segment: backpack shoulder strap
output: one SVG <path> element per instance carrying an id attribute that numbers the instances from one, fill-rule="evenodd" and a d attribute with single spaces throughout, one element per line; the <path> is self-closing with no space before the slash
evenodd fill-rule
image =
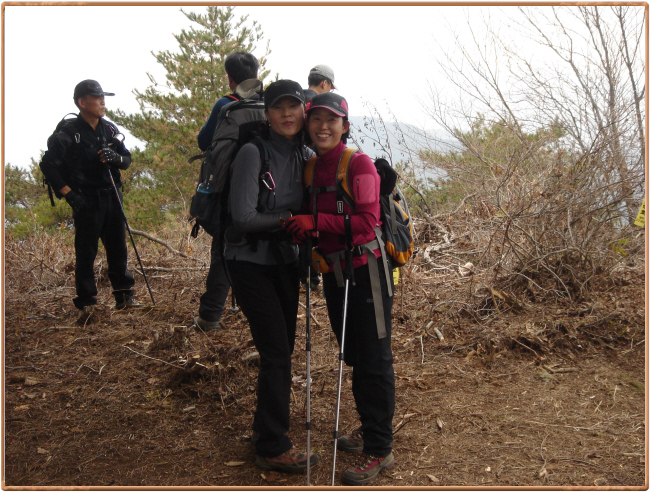
<path id="1" fill-rule="evenodd" d="M 120 133 L 116 125 L 113 123 L 107 120 L 102 118 L 100 121 L 104 121 L 103 122 L 110 133 L 111 134 L 111 138 L 115 137 L 116 135 Z"/>
<path id="2" fill-rule="evenodd" d="M 352 192 L 352 188 L 349 181 L 349 167 L 353 156 L 357 151 L 357 149 L 351 148 L 346 148 L 342 154 L 338 164 L 336 180 L 340 191 L 336 193 L 341 196 L 340 197 L 350 208 L 355 209 L 355 205 L 354 196 Z"/>
<path id="3" fill-rule="evenodd" d="M 306 188 L 310 189 L 313 182 L 314 175 L 315 171 L 315 165 L 318 158 L 317 156 L 313 156 L 305 165 L 304 170 L 304 181 Z"/>
<path id="4" fill-rule="evenodd" d="M 260 178 L 270 171 L 270 151 L 268 147 L 263 138 L 259 136 L 255 136 L 249 141 L 257 147 L 260 154 L 261 165 L 260 174 Z"/>

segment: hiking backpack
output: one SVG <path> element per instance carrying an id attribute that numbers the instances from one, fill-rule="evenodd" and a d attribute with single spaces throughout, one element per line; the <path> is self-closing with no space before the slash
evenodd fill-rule
<path id="1" fill-rule="evenodd" d="M 51 138 L 52 140 L 53 136 L 60 132 L 62 128 L 65 124 L 74 120 L 78 115 L 75 113 L 68 113 L 60 120 L 55 129 L 53 133 L 48 137 L 47 144 L 49 149 Z M 55 207 L 54 196 L 60 199 L 64 196 L 57 190 L 53 190 L 51 185 L 44 175 L 42 183 L 43 187 L 47 187 L 47 190 L 50 201 L 52 207 Z M 75 143 L 80 143 L 80 136 L 77 132 L 74 136 Z M 72 115 L 75 118 L 67 118 Z"/>
<path id="2" fill-rule="evenodd" d="M 189 159 L 189 163 L 202 158 L 197 188 L 190 205 L 190 216 L 196 220 L 191 233 L 192 237 L 197 237 L 199 228 L 203 227 L 207 234 L 214 236 L 222 234 L 227 224 L 228 214 L 229 173 L 231 164 L 240 148 L 246 143 L 254 142 L 260 150 L 262 161 L 261 179 L 269 170 L 268 158 L 259 138 L 255 138 L 259 128 L 266 120 L 262 98 L 237 100 L 227 104 L 221 109 L 211 144 L 205 152 Z"/>
<path id="3" fill-rule="evenodd" d="M 380 232 L 381 238 L 385 244 L 385 249 L 393 268 L 404 266 L 412 255 L 414 250 L 413 229 L 405 200 L 397 187 L 397 174 L 385 159 L 381 158 L 373 161 L 381 180 L 379 193 L 380 201 L 382 224 Z M 328 191 L 337 191 L 337 207 L 341 212 L 343 202 L 355 211 L 355 203 L 348 172 L 349 167 L 352 157 L 357 150 L 352 148 L 346 148 L 341 157 L 338 165 L 336 177 L 337 185 Z M 317 157 L 313 157 L 306 165 L 304 173 L 306 186 L 310 189 L 313 179 Z"/>

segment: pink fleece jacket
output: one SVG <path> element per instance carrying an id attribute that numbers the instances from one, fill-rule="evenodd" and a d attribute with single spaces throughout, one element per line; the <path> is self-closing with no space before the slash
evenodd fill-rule
<path id="1" fill-rule="evenodd" d="M 351 215 L 351 226 L 354 246 L 365 244 L 375 239 L 375 226 L 381 225 L 379 197 L 380 179 L 375 166 L 370 157 L 358 150 L 353 156 L 348 169 L 352 191 L 355 199 L 356 209 L 354 213 L 348 206 L 344 204 L 344 214 Z M 337 214 L 336 192 L 326 192 L 318 195 L 316 199 L 317 207 L 316 227 L 319 234 L 318 245 L 325 255 L 346 249 L 346 245 L 341 243 L 340 237 L 345 234 L 344 215 Z M 339 160 L 346 147 L 341 141 L 338 146 L 319 157 L 316 163 L 312 185 L 314 187 L 333 186 L 336 182 L 336 174 Z M 353 266 L 356 268 L 367 263 L 366 255 L 353 257 Z M 309 206 L 309 212 L 313 211 L 313 205 L 314 195 L 310 195 Z M 375 252 L 376 257 L 380 257 L 380 251 L 378 248 Z"/>

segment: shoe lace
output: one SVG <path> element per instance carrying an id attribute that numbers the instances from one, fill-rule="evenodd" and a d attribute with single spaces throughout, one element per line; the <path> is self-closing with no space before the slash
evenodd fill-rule
<path id="1" fill-rule="evenodd" d="M 350 438 L 354 439 L 355 440 L 361 440 L 363 436 L 362 435 L 362 431 L 361 426 L 350 433 Z"/>
<path id="2" fill-rule="evenodd" d="M 370 465 L 371 465 L 374 460 L 378 460 L 381 458 L 365 453 L 361 453 L 356 459 L 353 466 L 358 469 L 362 470 L 366 469 Z"/>
<path id="3" fill-rule="evenodd" d="M 281 455 L 279 456 L 285 456 L 295 464 L 297 464 L 299 460 L 302 455 L 302 452 L 295 447 L 293 447 Z"/>

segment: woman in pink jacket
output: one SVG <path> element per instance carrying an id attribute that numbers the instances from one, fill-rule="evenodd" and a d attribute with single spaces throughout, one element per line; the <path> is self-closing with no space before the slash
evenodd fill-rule
<path id="1" fill-rule="evenodd" d="M 353 485 L 362 485 L 374 480 L 382 469 L 391 469 L 394 463 L 392 448 L 392 422 L 395 405 L 395 389 L 391 340 L 391 318 L 392 298 L 389 293 L 388 282 L 392 282 L 392 275 L 386 275 L 386 269 L 375 233 L 381 225 L 379 195 L 380 178 L 372 161 L 367 155 L 357 151 L 352 155 L 347 174 L 352 201 L 343 197 L 341 186 L 337 184 L 337 170 L 345 150 L 350 127 L 347 102 L 342 96 L 329 92 L 315 96 L 307 114 L 307 130 L 317 153 L 317 158 L 309 187 L 309 214 L 291 217 L 284 225 L 298 243 L 309 237 L 318 237 L 318 246 L 328 261 L 330 272 L 323 274 L 323 288 L 331 324 L 340 346 L 345 296 L 341 273 L 346 270 L 345 252 L 351 250 L 354 282 L 350 282 L 347 303 L 347 319 L 345 329 L 344 360 L 352 369 L 352 388 L 361 425 L 358 429 L 338 439 L 338 450 L 360 454 L 343 475 L 342 482 Z"/>

